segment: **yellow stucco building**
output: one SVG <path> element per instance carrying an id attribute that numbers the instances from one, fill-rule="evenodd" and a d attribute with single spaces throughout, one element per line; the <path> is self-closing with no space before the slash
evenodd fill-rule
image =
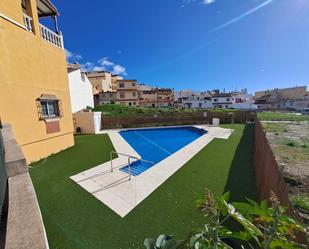
<path id="1" fill-rule="evenodd" d="M 58 11 L 49 0 L 0 0 L 0 117 L 2 122 L 11 124 L 16 138 L 24 153 L 28 163 L 33 162 L 69 147 L 74 145 L 72 116 L 69 93 L 69 88 L 66 67 L 66 56 L 62 36 L 58 29 L 57 20 Z M 55 25 L 55 32 L 39 23 L 41 18 L 52 18 Z"/>

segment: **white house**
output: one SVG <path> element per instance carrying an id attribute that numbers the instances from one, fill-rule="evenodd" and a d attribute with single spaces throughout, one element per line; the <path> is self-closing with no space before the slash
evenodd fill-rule
<path id="1" fill-rule="evenodd" d="M 212 108 L 211 95 L 206 92 L 207 93 L 192 94 L 191 96 L 185 97 L 184 97 L 181 99 L 183 107 L 195 109 L 208 109 Z"/>
<path id="2" fill-rule="evenodd" d="M 79 66 L 75 65 L 68 65 L 68 73 L 69 85 L 71 104 L 72 112 L 75 113 L 87 108 L 88 107 L 94 107 L 93 91 L 92 86 L 92 85 L 85 74 L 85 73 L 81 72 Z"/>
<path id="3" fill-rule="evenodd" d="M 253 95 L 246 92 L 241 92 L 232 95 L 232 99 L 233 105 L 232 103 L 232 108 L 240 110 L 248 110 L 257 109 L 257 107 L 258 106 L 254 105 Z"/>
<path id="4" fill-rule="evenodd" d="M 233 108 L 233 101 L 232 94 L 230 93 L 222 93 L 216 92 L 218 93 L 213 94 L 211 98 L 213 108 L 221 108 L 226 109 Z"/>

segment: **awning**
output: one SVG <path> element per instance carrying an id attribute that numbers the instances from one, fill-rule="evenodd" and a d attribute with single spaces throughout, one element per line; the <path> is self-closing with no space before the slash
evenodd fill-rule
<path id="1" fill-rule="evenodd" d="M 50 0 L 37 0 L 37 8 L 39 17 L 53 16 L 57 16 L 60 15 L 58 11 L 54 5 L 52 4 Z"/>
<path id="2" fill-rule="evenodd" d="M 58 99 L 56 95 L 44 94 L 42 94 L 39 99 L 42 100 L 59 100 L 59 97 Z"/>

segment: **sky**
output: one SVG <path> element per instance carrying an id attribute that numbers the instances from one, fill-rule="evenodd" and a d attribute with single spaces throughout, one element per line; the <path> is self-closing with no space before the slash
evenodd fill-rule
<path id="1" fill-rule="evenodd" d="M 170 87 L 178 90 L 182 89 L 205 90 L 218 89 L 227 91 L 247 88 L 251 92 L 273 88 L 290 87 L 298 85 L 309 85 L 309 0 L 303 0 L 130 0 L 108 0 L 76 1 L 52 0 L 61 14 L 58 18 L 59 25 L 64 37 L 69 62 L 78 62 L 86 70 L 107 70 L 119 74 L 128 79 L 136 79 L 140 82 L 159 87 Z"/>

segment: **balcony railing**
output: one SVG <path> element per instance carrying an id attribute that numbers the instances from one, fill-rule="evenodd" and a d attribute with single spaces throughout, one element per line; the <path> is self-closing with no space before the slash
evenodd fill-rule
<path id="1" fill-rule="evenodd" d="M 23 14 L 23 18 L 25 27 L 28 31 L 32 32 L 32 17 L 29 16 L 24 13 Z"/>
<path id="2" fill-rule="evenodd" d="M 60 48 L 64 48 L 63 43 L 63 38 L 61 33 L 60 35 L 52 31 L 46 27 L 41 24 L 39 24 L 40 28 L 40 33 L 43 39 L 56 46 Z"/>
<path id="3" fill-rule="evenodd" d="M 41 24 L 39 24 L 40 33 L 42 38 L 55 46 L 63 49 L 64 47 L 63 42 L 63 38 L 62 34 L 58 34 L 49 29 L 43 25 Z M 33 32 L 33 26 L 32 17 L 28 16 L 27 14 L 23 13 L 23 18 L 25 27 L 28 31 Z"/>

